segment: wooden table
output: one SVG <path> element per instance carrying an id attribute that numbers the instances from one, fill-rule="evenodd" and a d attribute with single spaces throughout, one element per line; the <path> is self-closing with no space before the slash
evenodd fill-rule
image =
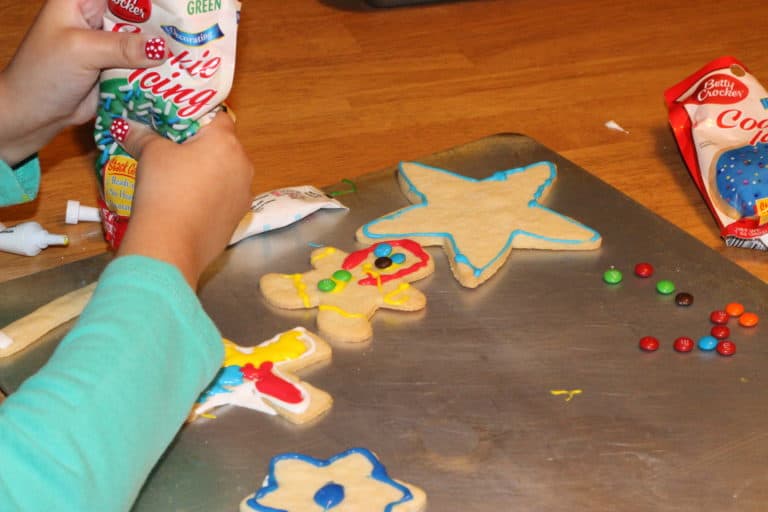
<path id="1" fill-rule="evenodd" d="M 725 248 L 713 220 L 688 175 L 667 123 L 662 91 L 717 56 L 734 54 L 758 76 L 768 80 L 768 54 L 763 33 L 749 22 L 765 15 L 764 1 L 744 0 L 736 10 L 722 1 L 674 2 L 659 0 L 638 3 L 625 0 L 574 2 L 566 0 L 496 0 L 441 3 L 409 8 L 373 9 L 360 2 L 324 0 L 283 0 L 279 2 L 247 0 L 242 13 L 237 70 L 231 100 L 237 112 L 240 135 L 257 169 L 253 192 L 302 183 L 325 186 L 499 132 L 520 132 L 532 137 L 580 165 L 762 279 L 768 282 L 768 255 L 760 251 Z M 71 246 L 48 249 L 35 258 L 0 253 L 0 282 L 105 252 L 106 247 L 98 224 L 65 225 L 63 216 L 68 198 L 93 206 L 97 196 L 93 167 L 94 152 L 90 125 L 66 130 L 39 154 L 44 171 L 40 198 L 29 204 L 0 210 L 0 221 L 8 225 L 35 219 L 51 232 L 69 234 Z M 9 60 L 42 1 L 6 2 L 0 8 L 0 63 Z M 608 130 L 603 123 L 614 119 L 630 133 Z"/>

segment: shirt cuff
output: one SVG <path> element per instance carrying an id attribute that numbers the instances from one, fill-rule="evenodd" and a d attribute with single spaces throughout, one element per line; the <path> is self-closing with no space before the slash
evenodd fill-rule
<path id="1" fill-rule="evenodd" d="M 37 155 L 33 155 L 28 158 L 13 168 L 0 159 L 0 207 L 13 205 L 28 202 L 34 200 L 38 193 L 40 181 L 40 167 Z"/>

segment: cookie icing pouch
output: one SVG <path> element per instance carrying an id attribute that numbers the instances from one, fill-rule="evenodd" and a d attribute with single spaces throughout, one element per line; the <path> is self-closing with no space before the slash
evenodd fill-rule
<path id="1" fill-rule="evenodd" d="M 320 209 L 348 209 L 337 200 L 330 198 L 320 190 L 312 186 L 305 185 L 274 190 L 257 196 L 253 199 L 250 209 L 238 225 L 229 242 L 230 246 L 248 237 L 286 226 L 298 221 Z"/>
<path id="2" fill-rule="evenodd" d="M 693 180 L 718 224 L 726 245 L 768 250 L 768 92 L 747 69 L 743 64 L 733 57 L 721 57 L 709 63 L 684 80 L 665 91 L 664 96 L 669 112 L 669 121 L 682 156 Z"/>
<path id="3" fill-rule="evenodd" d="M 159 67 L 142 69 L 112 69 L 101 72 L 99 88 L 99 102 L 94 133 L 97 150 L 95 166 L 101 190 L 101 211 L 106 240 L 114 247 L 118 246 L 130 216 L 137 162 L 119 146 L 110 132 L 110 127 L 115 119 L 126 118 L 149 125 L 160 134 L 176 142 L 182 142 L 196 133 L 201 126 L 209 122 L 231 89 L 234 72 L 237 30 L 241 3 L 235 0 L 221 0 L 180 2 L 169 0 L 108 0 L 108 8 L 105 12 L 103 29 L 108 31 L 141 33 L 148 38 L 162 38 L 166 43 L 167 60 Z"/>

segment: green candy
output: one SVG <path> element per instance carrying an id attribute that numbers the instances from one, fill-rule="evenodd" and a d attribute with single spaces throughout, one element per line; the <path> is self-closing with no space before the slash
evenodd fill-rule
<path id="1" fill-rule="evenodd" d="M 614 268 L 612 268 L 605 271 L 603 275 L 603 279 L 606 283 L 611 284 L 617 284 L 621 282 L 623 278 L 622 272 Z"/>
<path id="2" fill-rule="evenodd" d="M 326 278 L 319 281 L 317 284 L 318 289 L 323 292 L 329 292 L 333 290 L 336 286 L 335 280 Z"/>
<path id="3" fill-rule="evenodd" d="M 673 282 L 669 280 L 661 280 L 657 282 L 656 287 L 657 292 L 664 295 L 669 295 L 675 291 L 675 286 Z"/>
<path id="4" fill-rule="evenodd" d="M 352 276 L 352 275 L 349 271 L 345 270 L 341 269 L 343 270 L 337 270 L 337 271 L 333 273 L 332 277 L 337 280 L 347 282 L 351 280 Z"/>

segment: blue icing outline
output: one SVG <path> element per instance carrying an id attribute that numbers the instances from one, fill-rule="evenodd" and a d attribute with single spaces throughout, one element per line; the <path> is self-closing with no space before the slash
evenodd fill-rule
<path id="1" fill-rule="evenodd" d="M 452 234 L 447 232 L 383 233 L 379 234 L 371 233 L 368 228 L 384 220 L 392 220 L 415 208 L 422 208 L 429 205 L 426 195 L 417 189 L 403 168 L 403 161 L 399 165 L 398 170 L 408 185 L 409 191 L 417 196 L 421 202 L 401 209 L 391 214 L 383 216 L 364 225 L 361 230 L 365 236 L 372 239 L 385 238 L 405 238 L 422 236 L 431 237 L 439 237 L 448 239 L 455 255 L 454 259 L 458 263 L 467 265 L 472 269 L 475 277 L 479 277 L 485 270 L 491 266 L 508 251 L 515 237 L 521 234 L 548 241 L 575 244 L 596 240 L 600 238 L 600 234 L 593 229 L 567 216 L 545 207 L 537 202 L 543 192 L 554 180 L 556 176 L 556 167 L 551 162 L 541 161 L 522 167 L 496 172 L 484 179 L 477 179 L 462 175 L 446 170 L 424 164 L 413 162 L 421 167 L 475 183 L 486 181 L 507 181 L 508 176 L 524 172 L 531 168 L 546 164 L 550 170 L 550 176 L 539 186 L 527 206 L 533 208 L 539 208 L 555 215 L 594 234 L 591 238 L 577 240 L 553 238 L 518 229 L 513 230 L 500 252 L 486 264 L 480 267 L 473 265 L 467 257 L 460 251 Z"/>
<path id="2" fill-rule="evenodd" d="M 282 460 L 287 459 L 299 460 L 319 468 L 328 466 L 339 460 L 355 454 L 359 454 L 365 457 L 373 466 L 370 476 L 383 483 L 389 485 L 403 493 L 403 497 L 395 502 L 391 502 L 384 508 L 383 512 L 391 512 L 394 506 L 410 501 L 414 499 L 410 490 L 404 485 L 394 480 L 389 476 L 385 467 L 374 454 L 364 447 L 354 447 L 326 459 L 317 459 L 313 457 L 297 453 L 283 453 L 271 458 L 268 474 L 264 485 L 250 498 L 245 503 L 257 512 L 290 512 L 283 509 L 277 509 L 260 504 L 256 501 L 277 490 L 279 486 L 275 476 L 276 464 Z"/>

